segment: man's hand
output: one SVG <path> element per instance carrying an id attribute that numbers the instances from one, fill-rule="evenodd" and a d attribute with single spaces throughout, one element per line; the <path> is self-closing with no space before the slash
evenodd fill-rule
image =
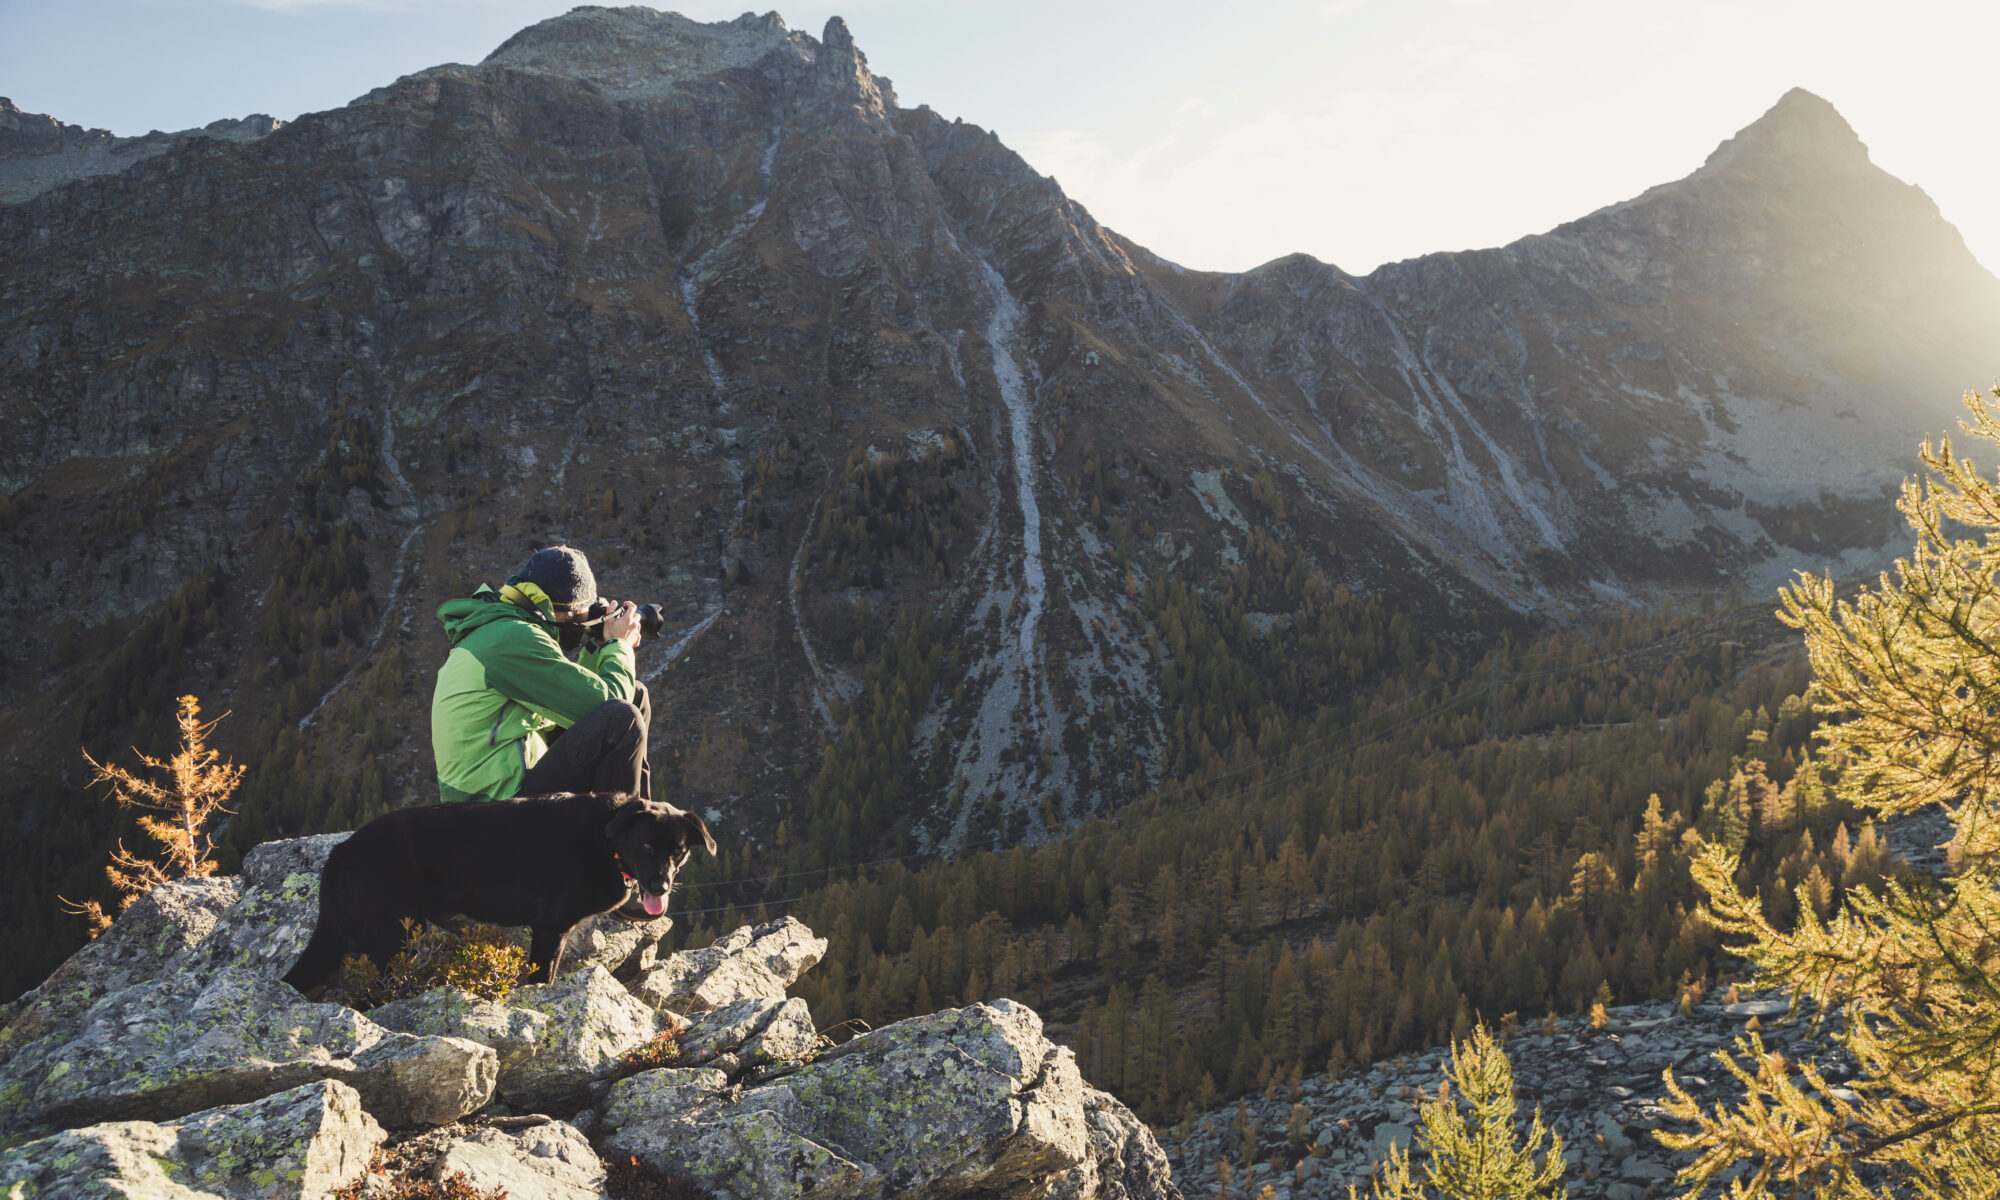
<path id="1" fill-rule="evenodd" d="M 604 619 L 601 628 L 605 641 L 620 641 L 636 651 L 641 637 L 636 604 L 630 601 L 617 602 Z"/>

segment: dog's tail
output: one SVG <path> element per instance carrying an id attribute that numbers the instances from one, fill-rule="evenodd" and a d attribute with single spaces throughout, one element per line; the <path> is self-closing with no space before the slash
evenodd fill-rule
<path id="1" fill-rule="evenodd" d="M 330 928 L 322 913 L 322 918 L 294 966 L 283 978 L 283 982 L 304 994 L 326 982 L 336 971 L 348 952 L 348 939 Z"/>

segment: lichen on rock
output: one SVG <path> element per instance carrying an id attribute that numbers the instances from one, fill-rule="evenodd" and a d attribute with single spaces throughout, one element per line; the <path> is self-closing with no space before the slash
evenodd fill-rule
<path id="1" fill-rule="evenodd" d="M 487 1192 L 504 1189 L 509 1200 L 600 1200 L 607 1174 L 595 1150 L 581 1132 L 565 1122 L 553 1120 L 519 1129 L 479 1128 L 445 1146 L 431 1174 L 440 1179 L 462 1173 L 467 1185 L 477 1191 Z"/>
<path id="2" fill-rule="evenodd" d="M 254 1103 L 199 1112 L 167 1124 L 133 1121 L 100 1124 L 56 1134 L 0 1153 L 0 1191 L 22 1200 L 100 1195 L 186 1200 L 213 1196 L 235 1200 L 320 1200 L 361 1173 L 386 1134 L 363 1107 L 358 1092 L 339 1081 L 321 1081 L 268 1096 Z"/>
<path id="3" fill-rule="evenodd" d="M 941 1196 L 973 1189 L 991 1195 L 1033 1194 L 1085 1160 L 1091 1149 L 1084 1117 L 1084 1087 L 1070 1052 L 1048 1041 L 1033 1011 L 1007 1000 L 902 1021 L 856 1039 L 776 1081 L 731 1093 L 719 1072 L 685 1068 L 648 1072 L 615 1084 L 604 1108 L 605 1148 L 688 1174 L 721 1194 L 744 1195 L 740 1163 L 779 1151 L 813 1169 L 755 1181 L 786 1196 L 858 1195 Z M 731 1009 L 754 1011 L 749 1000 Z"/>
<path id="4" fill-rule="evenodd" d="M 824 956 L 828 944 L 795 918 L 787 917 L 758 926 L 737 928 L 708 947 L 678 952 L 643 974 L 634 987 L 635 994 L 652 1006 L 683 1014 L 702 1012 L 751 998 L 783 1000 L 790 985 Z"/>
<path id="5" fill-rule="evenodd" d="M 371 1010 L 370 1018 L 390 1029 L 416 1034 L 462 1037 L 490 1047 L 499 1054 L 496 1095 L 511 1104 L 531 1106 L 562 1098 L 618 1069 L 624 1057 L 653 1038 L 662 1028 L 660 1015 L 637 1000 L 601 967 L 594 966 L 551 983 L 518 989 L 503 1003 L 485 1001 L 453 989 L 439 988 Z"/>

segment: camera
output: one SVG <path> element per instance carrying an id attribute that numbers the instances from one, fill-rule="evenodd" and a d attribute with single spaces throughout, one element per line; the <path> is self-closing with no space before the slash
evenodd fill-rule
<path id="1" fill-rule="evenodd" d="M 642 604 L 637 606 L 637 614 L 642 640 L 651 640 L 658 637 L 664 625 L 664 615 L 662 606 L 658 604 Z M 588 628 L 590 637 L 601 639 L 601 625 L 611 611 L 611 602 L 601 597 L 592 602 L 575 624 Z"/>

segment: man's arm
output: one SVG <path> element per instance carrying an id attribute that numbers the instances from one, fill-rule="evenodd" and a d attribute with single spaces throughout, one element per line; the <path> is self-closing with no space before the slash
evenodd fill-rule
<path id="1" fill-rule="evenodd" d="M 566 659 L 553 639 L 542 635 L 506 639 L 483 656 L 488 686 L 567 729 L 607 699 L 630 700 L 636 693 L 635 657 L 632 647 L 624 640 L 610 641 L 593 654 L 586 654 L 587 666 Z"/>

